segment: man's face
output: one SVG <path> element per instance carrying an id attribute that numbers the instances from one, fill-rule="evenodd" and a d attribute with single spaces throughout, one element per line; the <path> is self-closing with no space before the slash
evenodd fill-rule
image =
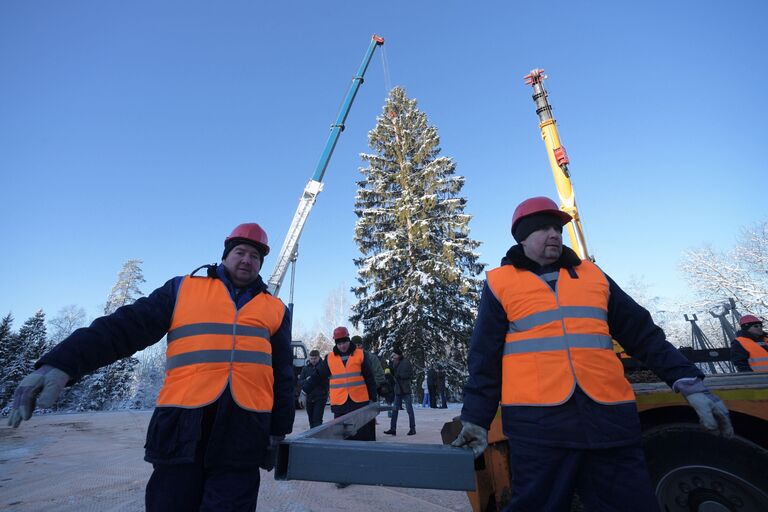
<path id="1" fill-rule="evenodd" d="M 262 263 L 260 253 L 255 247 L 248 244 L 239 244 L 232 249 L 223 261 L 223 264 L 232 279 L 234 285 L 239 288 L 243 288 L 253 282 L 258 276 Z"/>
<path id="2" fill-rule="evenodd" d="M 524 240 L 520 243 L 523 247 L 524 252 L 527 257 L 541 265 L 551 264 L 558 260 L 562 253 L 562 226 L 555 225 L 551 225 L 533 232 Z"/>
<path id="3" fill-rule="evenodd" d="M 317 365 L 320 359 L 320 357 L 315 355 L 310 355 L 309 357 L 309 361 L 312 366 Z"/>
<path id="4" fill-rule="evenodd" d="M 350 346 L 350 341 L 345 341 L 336 343 L 337 348 L 341 353 L 345 353 L 349 350 Z"/>
<path id="5" fill-rule="evenodd" d="M 751 324 L 747 330 L 750 334 L 756 335 L 758 336 L 763 334 L 763 328 L 762 330 L 763 324 L 761 323 L 753 323 L 755 324 Z"/>

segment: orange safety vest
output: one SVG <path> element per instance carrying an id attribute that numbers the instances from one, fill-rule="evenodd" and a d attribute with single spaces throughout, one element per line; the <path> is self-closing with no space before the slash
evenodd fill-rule
<path id="1" fill-rule="evenodd" d="M 280 328 L 286 308 L 281 301 L 266 293 L 260 293 L 238 310 L 224 284 L 219 279 L 185 276 L 181 282 L 167 339 L 165 380 L 157 400 L 157 406 L 196 408 L 212 403 L 219 397 L 229 383 L 233 399 L 243 409 L 260 412 L 271 412 L 274 403 L 271 336 Z"/>
<path id="2" fill-rule="evenodd" d="M 753 340 L 747 337 L 737 337 L 736 339 L 749 354 L 748 362 L 751 369 L 755 372 L 768 372 L 768 351 Z"/>
<path id="3" fill-rule="evenodd" d="M 607 320 L 609 284 L 601 270 L 590 261 L 583 261 L 580 265 L 572 269 L 579 278 L 572 278 L 566 268 L 560 269 L 555 293 L 543 278 L 529 271 L 506 265 L 490 271 L 487 275 L 488 285 L 505 310 L 509 322 L 502 359 L 502 405 L 557 405 L 569 400 L 577 383 L 585 393 L 597 402 L 608 404 L 631 402 L 636 398 L 631 386 L 624 376 L 623 367 L 613 348 Z"/>
<path id="4" fill-rule="evenodd" d="M 349 397 L 355 402 L 359 403 L 368 402 L 369 398 L 368 391 L 362 373 L 362 367 L 364 355 L 362 350 L 357 349 L 350 355 L 349 355 L 345 364 L 341 356 L 332 353 L 328 355 L 327 361 L 331 373 L 330 380 L 330 401 L 331 405 L 343 405 Z"/>

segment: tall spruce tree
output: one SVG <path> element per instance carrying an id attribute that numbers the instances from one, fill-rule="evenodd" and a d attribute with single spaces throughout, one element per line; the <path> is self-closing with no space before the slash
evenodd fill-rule
<path id="1" fill-rule="evenodd" d="M 364 332 L 379 353 L 386 352 L 399 345 L 422 374 L 428 366 L 438 363 L 446 364 L 449 380 L 455 384 L 463 381 L 468 343 L 475 317 L 482 282 L 475 277 L 484 270 L 474 250 L 481 244 L 469 237 L 469 215 L 464 213 L 467 200 L 459 195 L 465 179 L 455 174 L 455 163 L 449 158 L 441 157 L 437 128 L 429 125 L 426 114 L 418 109 L 416 100 L 409 99 L 404 89 L 397 87 L 391 91 L 375 127 L 369 134 L 369 146 L 376 153 L 360 155 L 368 166 L 363 168 L 355 205 L 357 217 L 355 239 L 362 254 L 355 262 L 358 268 L 358 285 L 352 289 L 359 300 L 353 307 L 351 320 L 355 325 L 362 324 Z"/>

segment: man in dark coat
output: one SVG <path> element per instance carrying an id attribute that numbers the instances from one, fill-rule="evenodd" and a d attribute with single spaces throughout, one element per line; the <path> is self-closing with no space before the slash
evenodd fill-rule
<path id="1" fill-rule="evenodd" d="M 374 376 L 377 388 L 377 392 L 380 396 L 386 394 L 386 379 L 383 368 L 379 359 L 378 356 L 364 348 L 363 339 L 361 336 L 357 335 L 351 337 L 351 341 L 360 349 L 364 351 L 366 358 L 369 362 Z"/>
<path id="2" fill-rule="evenodd" d="M 308 394 L 307 393 L 305 408 L 308 416 L 310 428 L 313 428 L 322 424 L 324 411 L 328 398 L 328 381 L 321 379 L 319 384 Z M 312 376 L 317 374 L 319 365 L 321 362 L 319 350 L 311 350 L 309 354 L 309 360 L 302 370 L 299 377 L 299 386 L 303 387 L 304 383 Z"/>
<path id="3" fill-rule="evenodd" d="M 437 408 L 438 383 L 438 376 L 437 371 L 434 366 L 430 366 L 427 372 L 427 383 L 429 395 L 430 408 Z"/>
<path id="4" fill-rule="evenodd" d="M 238 225 L 225 240 L 221 264 L 201 267 L 189 276 L 173 278 L 160 288 L 77 331 L 48 352 L 35 364 L 36 370 L 22 381 L 16 392 L 9 423 L 15 427 L 30 418 L 36 402 L 41 408 L 51 407 L 65 385 L 71 385 L 89 372 L 129 356 L 168 335 L 166 380 L 148 429 L 144 458 L 155 468 L 145 490 L 147 511 L 190 510 L 213 510 L 252 511 L 256 506 L 260 481 L 259 465 L 272 469 L 271 450 L 291 430 L 294 418 L 293 375 L 289 309 L 269 294 L 258 272 L 269 249 L 266 233 L 255 223 Z M 172 330 L 182 316 L 188 322 Z M 205 267 L 205 277 L 191 277 Z"/>
<path id="5" fill-rule="evenodd" d="M 413 367 L 409 360 L 404 357 L 401 348 L 395 347 L 393 351 L 393 365 L 395 394 L 393 410 L 390 429 L 383 433 L 390 435 L 396 435 L 396 428 L 398 415 L 402 403 L 405 403 L 406 408 L 409 418 L 409 430 L 407 435 L 415 435 L 415 416 L 412 403 L 412 398 L 411 381 L 413 378 Z"/>
<path id="6" fill-rule="evenodd" d="M 386 384 L 385 382 L 383 392 L 384 390 L 384 400 L 388 405 L 392 406 L 394 399 L 394 388 L 395 388 L 393 372 L 392 371 L 391 364 L 385 361 L 384 371 Z M 391 408 L 388 412 L 388 417 L 392 418 L 392 411 Z"/>
<path id="7" fill-rule="evenodd" d="M 446 376 L 445 367 L 442 363 L 437 366 L 437 392 L 442 403 L 437 407 L 442 408 L 447 408 L 446 387 Z"/>
<path id="8" fill-rule="evenodd" d="M 584 261 L 562 243 L 562 227 L 572 219 L 549 198 L 539 197 L 522 201 L 513 214 L 512 233 L 518 244 L 508 250 L 501 267 L 488 272 L 468 353 L 469 375 L 461 417 L 463 428 L 453 445 L 470 447 L 478 457 L 487 446 L 487 432 L 501 402 L 502 431 L 509 440 L 512 493 L 509 511 L 568 511 L 576 489 L 588 510 L 657 511 L 658 507 L 640 446 L 641 432 L 634 394 L 613 351 L 610 338 L 616 339 L 629 354 L 643 362 L 676 391 L 681 392 L 696 411 L 705 428 L 729 437 L 733 432 L 725 405 L 703 385 L 701 372 L 672 346 L 646 310 L 637 304 L 592 262 Z"/>

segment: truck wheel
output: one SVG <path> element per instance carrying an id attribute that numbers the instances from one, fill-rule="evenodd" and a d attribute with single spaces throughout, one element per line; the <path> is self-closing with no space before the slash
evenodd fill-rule
<path id="1" fill-rule="evenodd" d="M 745 439 L 737 436 L 731 439 L 726 439 L 707 432 L 697 425 L 687 424 L 674 424 L 653 429 L 644 434 L 643 445 L 652 484 L 663 512 L 729 512 L 768 511 L 768 451 Z"/>

